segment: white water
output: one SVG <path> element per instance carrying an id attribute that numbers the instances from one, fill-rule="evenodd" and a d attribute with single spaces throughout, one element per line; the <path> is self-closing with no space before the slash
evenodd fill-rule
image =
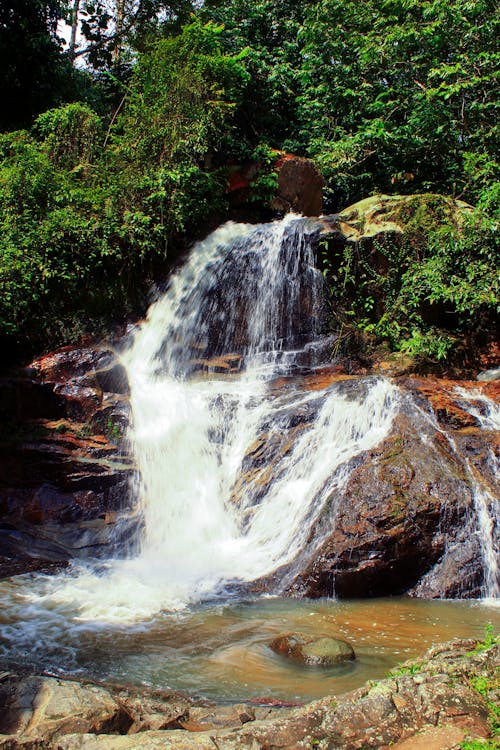
<path id="1" fill-rule="evenodd" d="M 472 464 L 467 460 L 467 470 L 473 481 L 473 497 L 477 520 L 477 531 L 480 541 L 485 573 L 484 590 L 484 597 L 498 601 L 500 597 L 500 531 L 498 527 L 500 520 L 500 502 L 498 497 L 484 485 L 484 482 L 478 482 Z M 480 391 L 468 391 L 462 388 L 455 388 L 456 393 L 461 397 L 464 408 L 476 419 L 484 430 L 500 430 L 500 406 L 490 399 Z M 494 476 L 498 477 L 500 470 L 499 461 L 491 449 L 489 459 Z"/>
<path id="2" fill-rule="evenodd" d="M 129 436 L 139 471 L 134 489 L 144 521 L 139 551 L 134 558 L 81 567 L 67 576 L 41 580 L 19 596 L 19 621 L 24 620 L 26 644 L 32 636 L 31 622 L 44 621 L 47 641 L 66 621 L 73 629 L 76 623 L 140 623 L 162 611 L 177 611 L 201 600 L 224 593 L 233 585 L 251 582 L 293 562 L 307 544 L 312 525 L 326 504 L 331 505 L 348 476 L 351 459 L 374 447 L 388 435 L 400 402 L 399 390 L 386 379 L 368 379 L 346 393 L 339 384 L 314 392 L 289 386 L 274 387 L 275 380 L 314 363 L 326 341 L 321 336 L 322 275 L 315 269 L 306 221 L 292 217 L 263 227 L 228 223 L 195 247 L 183 267 L 173 276 L 165 293 L 152 307 L 122 359 L 129 375 L 133 420 Z M 471 465 L 467 469 L 474 487 L 476 516 L 486 574 L 485 594 L 498 596 L 491 500 L 475 481 Z M 246 456 L 256 450 L 265 450 L 288 435 L 292 437 L 275 452 L 265 453 L 262 470 L 247 473 Z M 497 416 L 477 397 L 477 405 L 487 429 Z M 223 371 L 230 362 L 235 371 Z"/>
<path id="3" fill-rule="evenodd" d="M 145 524 L 139 553 L 134 559 L 111 561 L 97 574 L 92 567 L 55 584 L 48 582 L 43 594 L 31 595 L 32 604 L 62 608 L 82 621 L 129 622 L 144 620 L 160 610 L 172 611 L 223 591 L 230 584 L 253 581 L 292 561 L 303 548 L 313 522 L 336 486 L 346 480 L 349 460 L 379 443 L 389 432 L 398 401 L 398 390 L 386 380 L 367 380 L 358 399 L 345 397 L 335 386 L 321 393 L 272 388 L 273 380 L 314 357 L 320 316 L 322 277 L 314 266 L 305 220 L 293 217 L 262 227 L 227 224 L 195 247 L 188 261 L 172 279 L 165 295 L 154 304 L 123 359 L 130 380 L 133 423 L 129 436 L 140 471 L 137 488 Z M 278 436 L 295 416 L 309 409 L 312 415 L 288 448 L 276 457 L 272 477 L 264 491 L 249 479 L 247 484 L 240 476 L 245 454 L 260 439 L 264 445 Z M 240 354 L 241 372 L 216 376 L 206 358 Z M 233 489 L 239 477 L 239 490 L 233 498 Z"/>
<path id="4" fill-rule="evenodd" d="M 233 581 L 253 581 L 292 560 L 302 548 L 311 524 L 337 480 L 335 471 L 357 454 L 377 444 L 389 433 L 398 391 L 386 381 L 373 382 L 363 404 L 332 393 L 318 409 L 317 416 L 275 468 L 276 475 L 264 497 L 255 506 L 251 485 L 235 503 L 230 494 L 248 449 L 284 406 L 281 398 L 270 395 L 269 383 L 279 373 L 286 372 L 297 358 L 296 344 L 302 321 L 300 306 L 306 296 L 310 311 L 319 305 L 321 276 L 313 269 L 311 251 L 302 232 L 303 221 L 292 218 L 261 228 L 229 223 L 198 245 L 183 269 L 173 278 L 166 294 L 153 307 L 125 359 L 130 381 L 133 424 L 131 438 L 140 471 L 145 530 L 140 557 L 127 565 L 127 587 L 130 591 L 130 571 L 149 587 L 151 609 L 182 607 Z M 192 377 L 193 361 L 199 353 L 217 355 L 233 353 L 238 346 L 245 358 L 243 373 L 229 377 Z M 297 392 L 287 399 L 286 409 L 299 409 L 319 396 Z M 310 327 L 302 343 L 308 344 L 316 333 Z M 237 320 L 241 331 L 233 329 Z"/>
<path id="5" fill-rule="evenodd" d="M 294 387 L 292 380 L 275 388 L 275 380 L 314 363 L 325 343 L 320 334 L 321 302 L 321 275 L 315 270 L 305 222 L 292 217 L 266 227 L 228 224 L 197 245 L 162 297 L 152 307 L 123 358 L 130 379 L 133 422 L 129 437 L 140 471 L 135 489 L 144 521 L 140 550 L 133 558 L 72 568 L 70 574 L 5 582 L 5 612 L 0 614 L 0 630 L 7 650 L 38 656 L 71 669 L 78 669 L 82 642 L 100 643 L 101 636 L 126 641 L 131 633 L 146 634 L 160 622 L 169 631 L 174 620 L 167 614 L 226 591 L 234 584 L 250 582 L 294 561 L 307 544 L 311 526 L 348 477 L 350 460 L 375 446 L 388 435 L 400 401 L 399 390 L 387 380 L 370 378 L 345 391 L 340 384 L 312 391 Z M 476 495 L 477 534 L 483 534 L 482 548 L 487 577 L 486 593 L 494 594 L 494 544 L 491 508 Z M 265 454 L 261 473 L 246 474 L 245 456 L 277 441 L 280 446 L 275 456 Z M 237 372 L 217 374 L 225 355 L 235 355 L 231 360 Z M 495 419 L 490 406 L 474 401 L 486 420 Z"/>
<path id="6" fill-rule="evenodd" d="M 482 601 L 497 607 L 500 603 L 500 562 L 499 535 L 500 503 L 494 489 L 488 488 L 484 477 L 478 476 L 477 470 L 467 456 L 466 451 L 460 451 L 451 433 L 440 427 L 436 415 L 417 407 L 418 412 L 431 423 L 435 431 L 442 435 L 463 467 L 468 478 L 471 491 L 473 512 L 464 529 L 464 538 L 471 534 L 476 536 L 481 557 L 484 576 L 482 587 Z M 454 391 L 460 398 L 460 405 L 476 419 L 481 428 L 485 430 L 496 430 L 500 424 L 500 407 L 479 391 L 471 391 L 457 386 Z M 494 477 L 498 477 L 499 469 L 497 458 L 491 449 L 488 457 Z M 456 538 L 451 545 L 457 544 Z M 463 539 L 457 542 L 463 543 Z"/>

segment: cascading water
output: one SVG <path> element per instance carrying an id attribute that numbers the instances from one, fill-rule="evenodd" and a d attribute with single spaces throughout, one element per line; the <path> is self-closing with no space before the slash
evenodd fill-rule
<path id="1" fill-rule="evenodd" d="M 471 465 L 467 460 L 467 470 L 472 480 L 473 488 L 473 494 L 476 516 L 477 533 L 481 542 L 480 546 L 482 555 L 485 574 L 484 589 L 484 596 L 498 600 L 500 596 L 500 565 L 499 561 L 500 539 L 500 503 L 498 498 L 485 486 L 477 481 Z M 500 407 L 479 391 L 468 391 L 457 387 L 456 392 L 461 399 L 464 407 L 477 421 L 483 429 L 500 430 Z M 500 471 L 498 460 L 491 450 L 489 457 L 493 475 L 498 477 Z"/>
<path id="2" fill-rule="evenodd" d="M 500 568 L 499 564 L 500 530 L 498 523 L 500 516 L 500 504 L 494 488 L 489 486 L 485 476 L 479 476 L 477 470 L 468 456 L 466 450 L 460 450 L 452 434 L 440 426 L 436 414 L 424 411 L 416 404 L 417 412 L 432 424 L 433 429 L 445 439 L 459 463 L 463 468 L 471 494 L 472 503 L 471 510 L 463 525 L 462 533 L 449 542 L 452 548 L 470 542 L 470 538 L 475 538 L 482 562 L 483 578 L 481 590 L 483 600 L 495 604 L 500 600 Z M 461 407 L 473 417 L 480 428 L 486 431 L 500 428 L 500 407 L 481 392 L 457 387 L 453 391 Z M 488 460 L 492 477 L 499 478 L 499 460 L 490 449 Z M 435 569 L 431 569 L 429 576 L 435 575 Z"/>
<path id="3" fill-rule="evenodd" d="M 338 479 L 336 470 L 357 454 L 372 447 L 389 432 L 398 392 L 388 382 L 374 381 L 363 404 L 333 393 L 320 405 L 316 419 L 281 460 L 267 492 L 256 505 L 252 486 L 247 487 L 237 502 L 231 502 L 231 493 L 247 450 L 283 407 L 283 398 L 273 396 L 268 387 L 275 377 L 314 355 L 322 304 L 322 276 L 315 268 L 305 220 L 290 217 L 284 221 L 260 227 L 229 224 L 198 245 L 183 269 L 173 278 L 165 295 L 153 306 L 125 359 L 131 387 L 133 422 L 131 437 L 141 477 L 141 494 L 145 524 L 141 553 L 133 565 L 149 579 L 161 579 L 161 587 L 151 587 L 155 607 L 177 607 L 214 591 L 228 581 L 253 581 L 296 557 L 328 491 Z M 241 374 L 228 377 L 199 375 L 197 369 L 219 363 L 229 354 L 232 362 L 241 357 Z M 287 407 L 297 409 L 318 398 L 317 394 L 295 393 Z"/>
<path id="4" fill-rule="evenodd" d="M 186 263 L 171 279 L 165 294 L 151 307 L 146 321 L 139 327 L 129 350 L 122 357 L 130 381 L 132 421 L 129 437 L 138 468 L 138 480 L 134 487 L 143 521 L 137 553 L 134 557 L 75 567 L 69 576 L 45 581 L 41 590 L 28 595 L 30 602 L 78 622 L 140 622 L 161 611 L 174 611 L 213 595 L 227 592 L 227 586 L 253 581 L 294 560 L 305 545 L 311 526 L 334 490 L 346 480 L 350 459 L 376 445 L 388 435 L 399 398 L 398 389 L 385 379 L 368 379 L 356 398 L 332 386 L 316 393 L 297 388 L 273 388 L 277 378 L 317 364 L 330 341 L 320 334 L 323 302 L 321 273 L 314 267 L 313 237 L 318 228 L 313 222 L 289 215 L 284 221 L 258 226 L 228 223 L 195 247 Z M 258 442 L 271 444 L 281 430 L 300 420 L 295 440 L 276 456 L 268 479 L 244 477 L 245 457 Z"/>
<path id="5" fill-rule="evenodd" d="M 358 686 L 367 678 L 383 674 L 404 654 L 409 656 L 436 637 L 436 612 L 443 612 L 443 624 L 456 623 L 440 637 L 481 635 L 482 625 L 469 606 L 431 603 L 425 616 L 422 602 L 374 602 L 365 614 L 361 603 L 266 600 L 228 604 L 227 594 L 271 573 L 278 593 L 321 542 L 322 521 L 331 530 L 356 459 L 388 437 L 395 415 L 406 407 L 409 414 L 419 406 L 386 379 L 363 378 L 345 383 L 328 381 L 308 388 L 302 375 L 321 362 L 332 343 L 322 335 L 322 276 L 313 264 L 314 223 L 293 217 L 265 226 L 228 224 L 197 245 L 136 332 L 131 347 L 122 357 L 131 385 L 132 426 L 128 437 L 139 469 L 133 491 L 143 523 L 132 558 L 75 564 L 59 576 L 20 576 L 0 582 L 4 606 L 0 616 L 0 654 L 47 669 L 192 690 L 232 700 L 263 692 L 307 698 Z M 330 676 L 295 671 L 269 655 L 268 641 L 282 630 L 284 626 L 321 635 L 328 631 L 353 640 L 357 654 L 352 684 L 334 670 Z M 482 528 L 491 541 L 482 546 L 488 587 L 497 571 L 487 552 L 494 544 L 488 513 Z M 468 405 L 490 421 L 496 416 L 479 398 Z M 481 530 L 480 518 L 471 520 L 471 534 Z M 441 431 L 432 414 L 424 413 L 434 430 Z M 398 633 L 387 656 L 388 633 Z M 405 649 L 399 635 L 409 626 Z M 476 496 L 476 516 L 482 510 Z M 463 630 L 463 615 L 470 624 Z"/>

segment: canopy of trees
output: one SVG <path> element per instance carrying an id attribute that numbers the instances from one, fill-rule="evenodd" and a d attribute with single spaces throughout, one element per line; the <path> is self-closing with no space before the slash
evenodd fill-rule
<path id="1" fill-rule="evenodd" d="M 486 258 L 487 286 L 499 278 L 495 266 L 499 243 L 495 225 L 500 218 L 500 9 L 494 0 L 253 0 L 191 2 L 154 0 L 8 0 L 0 10 L 0 41 L 2 110 L 0 144 L 0 335 L 12 343 L 36 347 L 53 344 L 139 307 L 146 286 L 163 274 L 189 241 L 204 231 L 213 218 L 227 215 L 227 166 L 254 159 L 271 165 L 271 149 L 286 150 L 315 160 L 326 178 L 326 210 L 335 211 L 372 192 L 447 193 L 475 204 L 483 212 L 462 251 L 469 262 L 456 270 L 461 297 L 447 302 L 461 309 L 460 325 L 491 324 L 496 302 L 478 291 L 467 270 Z M 450 269 L 446 247 L 455 247 L 453 239 L 429 241 L 431 264 Z M 74 29 L 65 52 L 56 25 L 66 18 Z M 432 297 L 441 281 L 427 273 L 421 299 Z M 409 334 L 395 336 L 379 327 L 377 333 L 399 348 Z"/>

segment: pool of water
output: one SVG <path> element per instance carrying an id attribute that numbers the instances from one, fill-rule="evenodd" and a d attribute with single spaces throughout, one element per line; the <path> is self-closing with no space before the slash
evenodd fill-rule
<path id="1" fill-rule="evenodd" d="M 356 601 L 302 600 L 275 598 L 207 603 L 176 613 L 162 612 L 141 622 L 125 624 L 88 621 L 46 598 L 33 596 L 33 585 L 40 586 L 39 576 L 19 576 L 0 582 L 3 607 L 0 616 L 0 655 L 16 662 L 27 663 L 52 671 L 114 682 L 183 690 L 192 695 L 224 702 L 269 698 L 287 701 L 305 701 L 328 694 L 339 694 L 357 687 L 367 680 L 383 677 L 397 663 L 418 655 L 431 645 L 457 637 L 484 637 L 486 625 L 490 623 L 496 633 L 500 632 L 500 609 L 495 603 L 426 601 L 401 598 Z M 357 660 L 338 667 L 326 668 L 304 667 L 274 653 L 268 645 L 277 634 L 299 632 L 312 636 L 333 636 L 348 640 L 355 649 Z"/>

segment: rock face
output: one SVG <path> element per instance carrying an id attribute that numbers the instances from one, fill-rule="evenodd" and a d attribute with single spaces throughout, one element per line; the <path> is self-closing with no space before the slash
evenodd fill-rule
<path id="1" fill-rule="evenodd" d="M 325 636 L 314 640 L 301 634 L 294 633 L 279 636 L 270 643 L 270 648 L 277 653 L 306 665 L 319 666 L 332 666 L 355 658 L 354 650 L 350 644 L 342 640 Z"/>
<path id="2" fill-rule="evenodd" d="M 500 402 L 500 381 L 459 382 L 407 376 L 394 379 L 401 392 L 401 408 L 388 439 L 349 463 L 343 484 L 332 489 L 321 515 L 313 522 L 305 548 L 291 565 L 255 585 L 256 590 L 268 589 L 301 596 L 367 597 L 407 593 L 424 597 L 477 597 L 492 589 L 499 530 L 493 522 L 500 492 L 498 468 L 498 432 L 488 414 L 487 400 Z M 111 348 L 86 346 L 65 348 L 34 361 L 21 375 L 0 382 L 0 538 L 2 553 L 0 571 L 10 574 L 80 557 L 115 555 L 128 545 L 141 522 L 128 492 L 133 467 L 123 437 L 129 419 L 128 386 L 125 370 Z M 246 453 L 230 499 L 237 506 L 244 492 L 249 506 L 258 506 L 274 480 L 279 462 L 317 418 L 325 389 L 338 388 L 347 396 L 362 393 L 364 383 L 333 364 L 311 370 L 317 351 L 306 351 L 307 360 L 296 360 L 294 374 L 277 380 L 272 386 L 282 400 L 275 424 L 262 425 L 262 433 Z M 373 196 L 332 217 L 304 222 L 311 244 L 322 235 L 339 251 L 347 244 L 370 243 L 377 254 L 376 242 L 403 234 L 405 217 L 417 196 Z M 252 282 L 235 302 L 235 316 L 242 320 L 232 339 L 221 326 L 215 326 L 215 340 L 192 348 L 190 360 L 193 374 L 238 376 L 247 345 L 250 302 L 260 281 L 251 251 L 243 268 Z M 321 324 L 323 315 L 309 281 L 296 297 L 290 318 L 298 349 Z M 318 391 L 318 397 L 293 410 L 287 407 L 287 388 Z M 228 304 L 224 294 L 217 295 L 220 273 L 214 273 L 213 294 L 207 295 L 206 316 L 216 314 Z M 470 210 L 462 202 L 440 199 L 457 221 Z M 485 510 L 490 529 L 490 549 L 484 546 L 480 518 Z M 221 271 L 225 286 L 236 285 L 226 262 Z M 303 251 L 298 261 L 306 271 L 313 264 Z M 282 251 L 295 241 L 292 228 Z M 282 163 L 282 171 L 296 163 L 291 157 Z M 176 344 L 185 353 L 189 345 L 182 338 Z M 306 319 L 302 329 L 296 321 L 301 315 Z M 241 246 L 230 251 L 242 255 Z"/>
<path id="3" fill-rule="evenodd" d="M 498 432 L 487 416 L 489 405 L 499 401 L 498 384 L 484 384 L 479 390 L 477 383 L 420 378 L 395 378 L 400 390 L 400 407 L 389 437 L 375 448 L 353 459 L 347 466 L 345 480 L 334 488 L 320 515 L 312 526 L 306 547 L 291 565 L 255 586 L 256 590 L 270 587 L 297 596 L 321 597 L 334 595 L 340 598 L 379 596 L 407 593 L 427 598 L 482 596 L 487 587 L 488 556 L 498 543 L 495 528 L 481 529 L 481 503 L 492 504 L 489 517 L 494 517 L 494 504 L 500 493 L 497 465 L 499 450 Z M 322 402 L 321 394 L 298 411 L 285 412 L 280 416 L 279 429 L 266 434 L 250 448 L 244 461 L 242 474 L 234 489 L 233 502 L 238 503 L 241 492 L 253 492 L 256 505 L 267 490 L 282 456 L 315 419 Z M 343 395 L 361 397 L 362 380 L 325 370 L 302 379 L 301 388 L 328 388 L 328 382 Z M 278 387 L 287 390 L 283 378 Z"/>
<path id="4" fill-rule="evenodd" d="M 380 750 L 431 747 L 441 750 L 455 748 L 465 740 L 487 739 L 491 732 L 487 708 L 498 701 L 498 682 L 496 675 L 500 662 L 499 645 L 475 650 L 475 641 L 458 641 L 433 648 L 420 660 L 394 671 L 389 678 L 334 699 L 326 697 L 300 708 L 274 710 L 241 705 L 226 707 L 201 707 L 173 694 L 158 695 L 99 687 L 39 676 L 1 675 L 0 688 L 0 749 L 5 750 L 146 750 L 172 747 L 199 750 L 216 747 L 225 750 L 281 748 L 285 750 L 314 747 L 349 750 Z"/>
<path id="5" fill-rule="evenodd" d="M 463 201 L 453 199 L 438 195 L 434 196 L 424 195 L 382 195 L 378 194 L 364 199 L 346 208 L 336 215 L 327 216 L 322 219 L 324 227 L 324 233 L 345 242 L 353 243 L 366 242 L 376 239 L 383 242 L 402 234 L 411 222 L 417 209 L 430 200 L 444 216 L 455 221 L 460 225 L 464 217 L 473 210 L 471 206 Z"/>
<path id="6" fill-rule="evenodd" d="M 290 155 L 285 155 L 277 162 L 278 176 L 278 183 L 277 194 L 272 202 L 272 206 L 275 210 L 287 212 L 292 211 L 308 216 L 320 216 L 322 212 L 322 191 L 324 184 L 323 177 L 314 165 L 306 159 Z"/>
<path id="7" fill-rule="evenodd" d="M 67 347 L 36 360 L 20 374 L 0 382 L 0 409 L 3 428 L 0 440 L 0 534 L 6 574 L 12 572 L 12 560 L 29 557 L 39 559 L 41 566 L 47 561 L 64 561 L 73 557 L 104 554 L 124 541 L 129 532 L 119 520 L 128 509 L 128 488 L 132 467 L 124 445 L 124 432 L 129 419 L 128 386 L 124 370 L 111 349 Z"/>
<path id="8" fill-rule="evenodd" d="M 319 171 L 312 162 L 304 158 L 276 151 L 276 162 L 273 170 L 277 175 L 277 189 L 270 206 L 275 212 L 285 213 L 292 211 L 310 217 L 320 216 L 322 212 L 324 179 Z M 259 177 L 262 167 L 258 162 L 252 162 L 243 166 L 232 168 L 229 177 L 228 191 L 233 207 L 246 202 L 251 198 L 255 183 Z"/>

